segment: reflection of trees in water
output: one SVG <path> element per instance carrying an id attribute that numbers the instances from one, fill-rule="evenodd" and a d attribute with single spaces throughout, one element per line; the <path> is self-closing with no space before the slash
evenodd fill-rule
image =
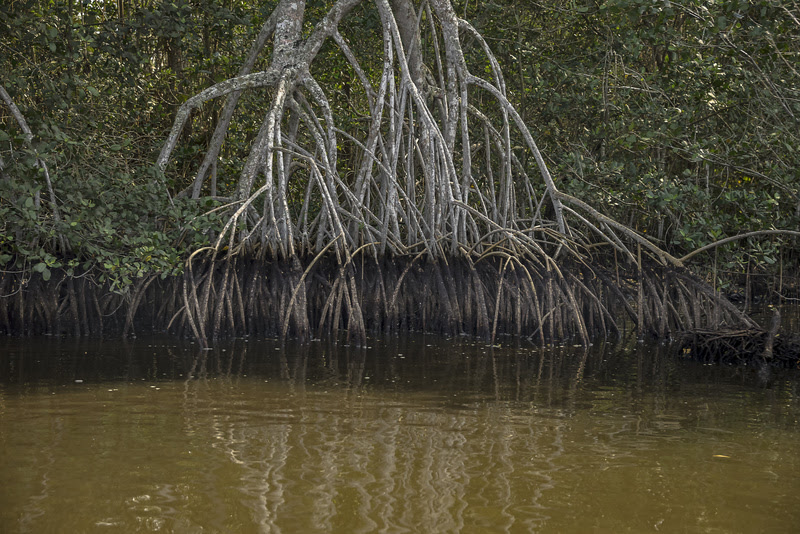
<path id="1" fill-rule="evenodd" d="M 236 475 L 245 506 L 262 532 L 295 531 L 322 531 L 373 532 L 402 530 L 440 532 L 460 531 L 467 525 L 484 525 L 498 531 L 539 527 L 546 519 L 539 497 L 554 484 L 555 459 L 563 452 L 561 412 L 551 411 L 542 417 L 540 408 L 531 403 L 526 411 L 502 398 L 510 389 L 541 388 L 539 370 L 544 364 L 555 381 L 559 367 L 549 362 L 529 361 L 520 369 L 521 359 L 488 353 L 469 364 L 475 384 L 489 383 L 489 393 L 484 399 L 454 404 L 448 395 L 371 386 L 367 376 L 378 374 L 373 366 L 366 366 L 367 351 L 353 348 L 326 354 L 322 361 L 306 353 L 279 353 L 280 381 L 243 380 L 229 389 L 210 388 L 207 373 L 209 360 L 217 356 L 206 351 L 200 352 L 185 387 L 186 432 L 210 432 L 216 448 L 227 458 Z M 403 371 L 383 361 L 386 378 Z M 432 362 L 427 371 L 434 374 Z"/>
<path id="2" fill-rule="evenodd" d="M 63 431 L 63 424 L 61 420 L 55 420 L 51 426 L 52 435 L 39 442 L 38 454 L 33 455 L 33 464 L 28 471 L 35 474 L 31 481 L 32 492 L 23 508 L 18 520 L 18 525 L 21 532 L 31 532 L 35 530 L 36 523 L 45 515 L 48 501 L 50 497 L 50 489 L 53 472 L 57 467 L 56 462 L 56 453 L 59 449 Z"/>
<path id="3" fill-rule="evenodd" d="M 492 348 L 480 343 L 454 341 L 449 344 L 399 342 L 382 347 L 377 354 L 367 349 L 318 343 L 273 351 L 268 375 L 253 373 L 258 348 L 199 352 L 184 388 L 185 432 L 208 437 L 224 460 L 225 480 L 237 487 L 238 495 L 218 498 L 221 512 L 246 506 L 249 516 L 240 521 L 257 524 L 261 531 L 379 532 L 384 531 L 458 531 L 468 526 L 508 532 L 538 530 L 571 506 L 569 484 L 574 484 L 577 470 L 631 469 L 643 451 L 656 451 L 692 423 L 669 392 L 686 375 L 667 346 L 594 346 L 590 350 L 555 347 L 544 350 L 521 347 Z M 207 481 L 209 486 L 219 485 L 219 478 Z"/>
<path id="4" fill-rule="evenodd" d="M 89 377 L 81 387 L 54 396 L 30 386 L 0 389 L 0 427 L 12 430 L 19 447 L 3 465 L 22 467 L 9 475 L 16 501 L 13 509 L 20 531 L 45 532 L 78 486 L 83 500 L 75 521 L 153 520 L 174 532 L 193 532 L 195 523 L 215 532 L 346 532 L 487 530 L 519 532 L 554 530 L 577 510 L 601 511 L 628 497 L 606 492 L 592 493 L 585 488 L 613 489 L 608 480 L 651 490 L 656 501 L 685 510 L 673 520 L 694 520 L 686 510 L 716 509 L 697 488 L 710 480 L 706 468 L 710 453 L 732 454 L 739 462 L 747 450 L 764 450 L 745 490 L 765 491 L 758 478 L 771 477 L 781 485 L 797 471 L 791 442 L 779 441 L 776 427 L 796 431 L 797 383 L 788 381 L 771 389 L 735 390 L 739 399 L 732 403 L 726 383 L 703 366 L 682 366 L 666 346 L 594 346 L 587 352 L 562 346 L 543 350 L 513 346 L 494 349 L 473 341 L 431 342 L 392 342 L 373 350 L 316 343 L 282 349 L 241 340 L 209 351 L 153 348 L 148 351 L 117 342 L 116 361 L 132 361 L 125 372 L 137 378 L 116 394 L 91 384 L 91 370 L 101 369 L 102 358 L 85 356 L 86 346 L 75 344 L 76 356 L 56 360 L 70 383 L 73 377 Z M 9 376 L 27 377 L 15 366 L 34 362 L 40 352 L 5 355 Z M 183 384 L 161 379 L 159 394 L 142 377 L 160 377 L 174 369 L 185 376 Z M 686 469 L 700 469 L 694 488 L 682 486 Z M 763 424 L 772 429 L 754 442 L 746 437 Z M 681 383 L 700 384 L 700 396 L 687 395 Z M 152 462 L 154 474 L 127 468 Z M 113 473 L 114 491 L 104 492 L 109 473 Z M 86 483 L 71 478 L 76 469 Z"/>

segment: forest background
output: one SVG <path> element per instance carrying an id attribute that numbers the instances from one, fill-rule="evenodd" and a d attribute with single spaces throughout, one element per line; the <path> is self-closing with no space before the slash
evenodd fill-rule
<path id="1" fill-rule="evenodd" d="M 645 235 L 676 258 L 727 236 L 763 229 L 799 229 L 800 223 L 800 4 L 790 1 L 610 0 L 606 1 L 454 0 L 452 6 L 486 38 L 505 74 L 509 97 L 532 132 L 559 188 Z M 227 0 L 87 0 L 81 1 L 9 0 L 0 5 L 0 82 L 26 119 L 31 135 L 21 129 L 7 105 L 0 105 L 0 269 L 20 279 L 49 279 L 56 274 L 86 278 L 124 295 L 143 277 L 180 275 L 191 252 L 212 243 L 224 221 L 219 208 L 234 194 L 238 172 L 264 115 L 263 93 L 245 93 L 212 177 L 197 196 L 191 193 L 195 173 L 210 142 L 223 103 L 208 103 L 194 110 L 164 175 L 154 166 L 181 103 L 205 88 L 236 75 L 260 29 L 278 2 Z M 797 275 L 800 252 L 798 238 L 777 235 L 737 241 L 695 257 L 691 267 L 714 286 L 735 294 L 751 279 L 762 294 L 786 293 L 782 275 Z M 338 123 L 357 124 L 364 107 L 350 90 L 360 82 L 336 46 L 326 43 L 314 63 L 314 76 L 329 89 L 328 98 Z M 378 57 L 368 74 L 380 76 L 380 22 L 371 2 L 360 3 L 338 27 L 358 57 Z M 323 16 L 333 2 L 307 1 L 306 25 Z M 356 166 L 342 149 L 340 166 Z M 253 69 L 266 68 L 270 58 L 264 54 Z M 301 200 L 303 190 L 288 193 Z"/>

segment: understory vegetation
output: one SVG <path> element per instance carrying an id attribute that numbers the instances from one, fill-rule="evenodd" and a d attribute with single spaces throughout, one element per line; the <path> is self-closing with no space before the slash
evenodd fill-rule
<path id="1" fill-rule="evenodd" d="M 524 335 L 544 343 L 568 337 L 582 341 L 620 329 L 619 312 L 643 332 L 661 336 L 680 330 L 754 323 L 717 296 L 775 301 L 800 298 L 800 196 L 800 3 L 774 0 L 673 1 L 637 0 L 577 1 L 314 1 L 290 3 L 266 0 L 97 0 L 13 0 L 0 8 L 0 330 L 96 333 L 107 325 L 133 333 L 135 321 L 208 339 L 227 334 L 269 333 L 310 337 L 344 328 L 359 340 L 370 330 L 421 329 L 495 337 L 500 332 Z M 749 237 L 702 249 L 721 240 L 747 233 Z"/>

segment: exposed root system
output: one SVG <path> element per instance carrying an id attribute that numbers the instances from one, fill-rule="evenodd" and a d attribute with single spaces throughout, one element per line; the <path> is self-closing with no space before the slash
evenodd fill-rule
<path id="1" fill-rule="evenodd" d="M 422 254 L 375 259 L 365 254 L 354 255 L 348 263 L 340 264 L 333 255 L 319 255 L 308 260 L 270 261 L 237 257 L 216 258 L 210 251 L 196 255 L 188 264 L 183 277 L 170 279 L 142 278 L 128 295 L 112 294 L 82 278 L 31 282 L 23 287 L 9 274 L 0 279 L 0 289 L 7 297 L 0 299 L 0 329 L 7 333 L 87 335 L 118 331 L 130 336 L 138 330 L 165 331 L 194 337 L 204 344 L 222 336 L 278 336 L 305 339 L 343 335 L 352 343 L 363 343 L 367 334 L 418 331 L 476 336 L 492 342 L 502 333 L 525 337 L 538 345 L 567 341 L 584 344 L 634 328 L 640 336 L 673 337 L 687 332 L 716 331 L 726 328 L 755 331 L 758 325 L 686 270 L 653 265 L 589 264 L 571 260 L 543 263 L 500 254 L 434 260 Z M 776 340 L 776 355 L 783 346 Z"/>

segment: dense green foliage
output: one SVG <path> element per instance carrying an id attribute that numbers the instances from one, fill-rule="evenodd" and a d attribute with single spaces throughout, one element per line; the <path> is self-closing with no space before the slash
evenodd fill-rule
<path id="1" fill-rule="evenodd" d="M 659 240 L 663 246 L 679 255 L 728 235 L 768 228 L 797 229 L 800 222 L 800 80 L 797 67 L 800 54 L 800 6 L 796 3 L 773 0 L 682 1 L 610 0 L 603 2 L 512 2 L 472 3 L 467 15 L 475 20 L 504 61 L 510 87 L 523 107 L 524 115 L 535 130 L 563 188 L 601 207 L 610 215 Z M 797 240 L 777 239 L 735 243 L 719 251 L 722 272 L 740 273 L 780 262 L 797 265 Z"/>
<path id="2" fill-rule="evenodd" d="M 209 231 L 217 225 L 215 214 L 203 215 L 215 203 L 210 199 L 198 203 L 174 197 L 182 185 L 179 178 L 167 182 L 151 167 L 177 105 L 197 89 L 233 74 L 260 23 L 261 9 L 243 3 L 197 2 L 142 2 L 137 6 L 124 3 L 23 0 L 0 5 L 0 50 L 2 82 L 25 117 L 35 137 L 32 146 L 25 146 L 22 133 L 4 105 L 0 110 L 0 153 L 4 166 L 0 183 L 0 265 L 9 270 L 34 270 L 49 279 L 53 268 L 91 273 L 100 283 L 109 280 L 113 289 L 124 290 L 134 278 L 153 273 L 165 275 L 180 272 L 186 253 L 208 241 Z M 197 116 L 180 149 L 179 165 L 190 165 L 194 154 L 203 146 L 213 119 L 213 111 Z M 47 196 L 43 176 L 35 163 L 38 156 L 50 167 L 60 220 L 56 219 Z"/>
<path id="3" fill-rule="evenodd" d="M 534 132 L 561 188 L 659 241 L 660 245 L 679 255 L 727 235 L 765 228 L 798 229 L 800 219 L 800 76 L 799 71 L 800 5 L 773 0 L 682 1 L 657 0 L 559 1 L 496 0 L 488 2 L 455 2 L 457 9 L 483 33 L 503 65 L 510 94 Z M 257 95 L 245 95 L 221 156 L 216 183 L 199 203 L 180 194 L 188 187 L 211 136 L 221 103 L 210 104 L 195 113 L 165 178 L 152 168 L 177 106 L 191 94 L 236 74 L 259 27 L 276 3 L 244 0 L 108 1 L 17 0 L 0 5 L 0 82 L 15 100 L 35 135 L 30 147 L 6 106 L 0 106 L 0 268 L 50 276 L 54 269 L 86 273 L 122 292 L 139 276 L 178 273 L 188 252 L 208 242 L 218 226 L 217 198 L 227 196 L 263 114 L 264 101 Z M 797 240 L 777 239 L 732 244 L 719 251 L 720 272 L 766 271 L 799 258 Z M 339 90 L 329 96 L 343 124 L 357 124 L 367 107 L 350 99 L 349 86 L 355 75 L 340 55 L 323 51 L 314 75 L 326 80 L 340 79 Z M 354 12 L 343 29 L 359 57 L 368 57 L 379 24 L 368 2 Z M 56 200 L 52 207 L 37 157 L 48 163 Z M 309 19 L 329 3 L 308 1 Z M 351 166 L 344 141 L 340 165 Z"/>

